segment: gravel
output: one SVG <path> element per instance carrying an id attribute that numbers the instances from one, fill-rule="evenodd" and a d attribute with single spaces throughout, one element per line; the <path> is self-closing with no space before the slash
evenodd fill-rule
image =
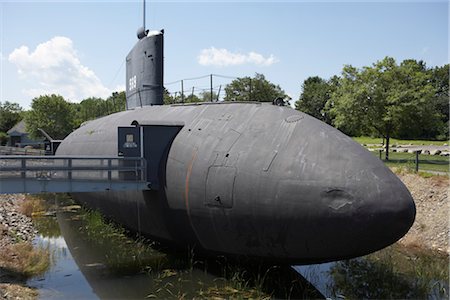
<path id="1" fill-rule="evenodd" d="M 449 208 L 448 193 L 449 181 L 448 177 L 440 176 L 434 176 L 426 179 L 415 174 L 407 173 L 398 175 L 403 182 L 407 186 L 413 197 L 416 205 L 416 219 L 412 227 L 406 235 L 399 241 L 404 245 L 439 251 L 445 253 L 450 254 L 449 241 Z"/>
<path id="2" fill-rule="evenodd" d="M 37 232 L 34 227 L 31 219 L 21 213 L 19 208 L 22 202 L 25 201 L 25 196 L 20 194 L 14 195 L 0 195 L 0 248 L 1 248 L 9 244 L 20 242 L 31 242 L 35 236 Z"/>

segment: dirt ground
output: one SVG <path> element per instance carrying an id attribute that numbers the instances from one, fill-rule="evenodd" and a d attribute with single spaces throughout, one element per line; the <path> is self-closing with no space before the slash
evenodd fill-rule
<path id="1" fill-rule="evenodd" d="M 404 245 L 410 247 L 415 247 L 425 249 L 430 249 L 450 254 L 449 241 L 449 203 L 448 198 L 449 182 L 449 178 L 445 176 L 433 176 L 429 178 L 425 178 L 413 173 L 397 174 L 398 176 L 408 188 L 414 199 L 416 207 L 416 219 L 412 227 L 409 231 L 399 242 Z"/>

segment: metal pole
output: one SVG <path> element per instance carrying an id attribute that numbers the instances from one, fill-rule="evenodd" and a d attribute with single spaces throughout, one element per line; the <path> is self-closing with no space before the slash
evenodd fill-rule
<path id="1" fill-rule="evenodd" d="M 111 172 L 112 164 L 111 159 L 108 159 L 108 181 L 111 181 L 112 180 L 112 176 Z"/>
<path id="2" fill-rule="evenodd" d="M 418 172 L 419 170 L 419 151 L 415 151 L 416 156 L 415 157 L 415 171 Z"/>
<path id="3" fill-rule="evenodd" d="M 250 78 L 250 82 L 249 93 L 249 97 L 248 101 L 252 101 L 252 78 Z"/>
<path id="4" fill-rule="evenodd" d="M 181 102 L 184 103 L 184 91 L 183 80 L 181 80 Z"/>
<path id="5" fill-rule="evenodd" d="M 25 159 L 21 159 L 21 178 L 24 179 L 26 178 L 26 161 Z"/>
<path id="6" fill-rule="evenodd" d="M 210 101 L 213 102 L 213 76 L 211 73 L 210 78 Z"/>
<path id="7" fill-rule="evenodd" d="M 220 84 L 219 88 L 216 100 L 217 103 L 219 100 L 221 90 L 221 86 Z"/>
<path id="8" fill-rule="evenodd" d="M 145 31 L 146 15 L 145 10 L 146 12 L 146 2 L 147 1 L 143 0 L 143 23 L 144 33 Z"/>
<path id="9" fill-rule="evenodd" d="M 68 180 L 72 180 L 72 170 L 71 172 L 72 166 L 72 160 L 70 157 L 68 160 Z"/>

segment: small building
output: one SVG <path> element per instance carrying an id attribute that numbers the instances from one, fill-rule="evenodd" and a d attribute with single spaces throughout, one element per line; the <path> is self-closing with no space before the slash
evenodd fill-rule
<path id="1" fill-rule="evenodd" d="M 9 130 L 7 132 L 9 138 L 8 139 L 8 144 L 6 145 L 13 147 L 19 147 L 24 148 L 22 147 L 30 146 L 34 148 L 40 148 L 44 143 L 44 138 L 40 139 L 34 140 L 30 138 L 29 139 L 28 132 L 26 132 L 26 128 L 24 120 L 22 120 L 14 126 Z"/>

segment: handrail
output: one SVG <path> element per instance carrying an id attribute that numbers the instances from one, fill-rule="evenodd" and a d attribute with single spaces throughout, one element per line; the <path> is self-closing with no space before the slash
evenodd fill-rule
<path id="1" fill-rule="evenodd" d="M 5 179 L 12 179 L 17 178 L 28 179 L 67 180 L 80 179 L 118 181 L 136 181 L 145 182 L 147 178 L 146 176 L 147 166 L 146 159 L 139 157 L 112 157 L 90 156 L 0 156 L 0 178 Z"/>
<path id="2" fill-rule="evenodd" d="M 4 146 L 0 146 L 0 155 L 11 155 L 9 156 L 16 155 L 22 155 L 20 156 L 27 155 L 29 156 L 34 155 L 44 155 L 45 151 L 44 150 L 36 149 L 32 149 L 16 147 Z"/>

